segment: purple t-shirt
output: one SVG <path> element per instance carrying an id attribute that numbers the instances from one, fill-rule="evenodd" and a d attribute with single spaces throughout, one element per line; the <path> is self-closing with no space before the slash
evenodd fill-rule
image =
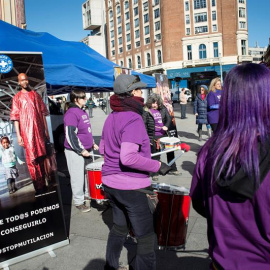
<path id="1" fill-rule="evenodd" d="M 270 192 L 270 171 L 266 176 L 260 187 L 256 192 L 252 200 L 248 199 L 243 202 L 234 202 L 233 197 L 230 202 L 223 200 L 216 190 L 214 185 L 206 184 L 207 176 L 203 180 L 201 176 L 204 163 L 198 171 L 194 171 L 191 187 L 190 196 L 194 199 L 201 202 L 209 212 L 208 223 L 208 228 L 209 254 L 215 261 L 225 269 L 240 270 L 251 270 L 255 269 L 266 270 L 270 269 Z"/>
<path id="2" fill-rule="evenodd" d="M 101 139 L 104 141 L 104 164 L 102 168 L 102 176 L 117 174 L 121 174 L 133 177 L 140 178 L 147 178 L 149 172 L 132 169 L 121 164 L 120 157 L 121 144 L 124 142 L 128 142 L 138 144 L 140 147 L 139 152 L 141 156 L 151 159 L 150 143 L 149 138 L 146 132 L 145 126 L 142 119 L 142 116 L 134 112 L 129 111 L 127 112 L 114 112 L 110 114 L 106 120 L 104 125 Z"/>
<path id="3" fill-rule="evenodd" d="M 83 110 L 78 107 L 74 107 L 68 109 L 64 116 L 64 121 L 65 133 L 66 131 L 66 126 L 73 126 L 77 128 L 77 136 L 79 140 L 82 145 L 82 148 L 87 149 L 91 149 L 93 145 L 93 139 L 90 121 L 88 114 Z M 65 138 L 64 146 L 68 149 L 72 149 L 68 143 L 67 139 Z"/>
<path id="4" fill-rule="evenodd" d="M 211 106 L 216 105 L 220 106 L 219 105 L 222 94 L 222 90 L 216 90 L 216 92 L 210 91 L 208 95 L 207 96 L 207 108 L 208 110 L 207 115 L 207 119 L 209 124 L 217 124 L 219 120 L 219 108 L 212 109 Z"/>
<path id="5" fill-rule="evenodd" d="M 150 111 L 153 116 L 155 123 L 155 136 L 162 136 L 166 133 L 165 132 L 162 128 L 164 125 L 162 121 L 162 117 L 160 112 L 159 110 L 151 109 L 150 110 Z"/>

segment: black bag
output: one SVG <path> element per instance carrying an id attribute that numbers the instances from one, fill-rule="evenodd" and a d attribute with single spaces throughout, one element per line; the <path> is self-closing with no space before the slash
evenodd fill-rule
<path id="1" fill-rule="evenodd" d="M 148 201 L 148 205 L 151 213 L 154 214 L 155 211 L 158 203 L 158 194 L 152 190 L 148 189 L 138 189 L 137 191 L 144 193 L 145 193 Z"/>

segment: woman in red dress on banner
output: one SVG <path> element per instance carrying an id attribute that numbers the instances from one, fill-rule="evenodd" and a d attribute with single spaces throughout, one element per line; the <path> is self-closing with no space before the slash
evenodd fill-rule
<path id="1" fill-rule="evenodd" d="M 49 113 L 42 99 L 38 93 L 29 88 L 29 84 L 27 75 L 21 72 L 18 76 L 18 82 L 22 89 L 13 98 L 12 103 L 12 107 L 10 115 L 10 120 L 14 121 L 15 128 L 17 135 L 18 144 L 25 148 L 26 160 L 29 172 L 33 182 L 34 187 L 36 191 L 36 196 L 46 192 L 45 172 L 44 163 L 46 155 L 46 148 L 45 146 L 46 138 L 49 142 L 49 135 L 47 126 L 46 117 Z"/>

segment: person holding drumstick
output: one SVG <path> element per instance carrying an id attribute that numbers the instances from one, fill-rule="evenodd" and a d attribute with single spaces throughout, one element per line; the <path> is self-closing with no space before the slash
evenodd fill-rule
<path id="1" fill-rule="evenodd" d="M 211 269 L 253 269 L 268 270 L 270 265 L 270 213 L 269 209 L 270 201 L 270 91 L 270 70 L 264 65 L 250 63 L 234 67 L 227 75 L 224 83 L 223 94 L 221 99 L 219 112 L 220 117 L 216 131 L 199 152 L 191 186 L 191 195 L 194 209 L 207 219 L 208 228 L 209 254 L 213 262 Z"/>
<path id="2" fill-rule="evenodd" d="M 92 134 L 92 130 L 89 117 L 87 113 L 83 109 L 87 100 L 85 91 L 80 90 L 73 90 L 70 94 L 70 101 L 68 109 L 64 116 L 65 138 L 64 147 L 65 145 L 65 155 L 67 160 L 67 164 L 70 175 L 70 179 L 72 192 L 75 206 L 83 213 L 90 212 L 90 207 L 85 204 L 85 201 L 90 199 L 89 195 L 88 186 L 85 169 L 86 165 L 92 162 L 90 151 L 93 149 L 98 150 L 98 146 L 94 142 Z"/>
<path id="3" fill-rule="evenodd" d="M 153 93 L 155 94 L 150 95 L 145 105 L 144 109 L 147 113 L 143 115 L 144 122 L 150 138 L 151 146 L 151 154 L 159 152 L 159 147 L 158 143 L 160 138 L 166 137 L 169 129 L 172 124 L 172 119 L 167 109 L 163 104 L 161 97 L 157 94 Z M 178 175 L 181 173 L 177 169 L 176 165 L 174 162 L 171 166 L 171 170 L 168 174 Z M 168 163 L 174 159 L 174 152 L 170 152 L 166 154 Z M 158 173 L 154 173 L 156 174 L 152 174 L 152 180 L 157 182 L 158 178 Z M 152 158 L 159 161 L 160 156 L 156 156 Z M 150 135 L 153 133 L 152 130 L 154 131 L 153 140 Z"/>
<path id="4" fill-rule="evenodd" d="M 149 172 L 159 172 L 164 175 L 170 170 L 170 167 L 164 163 L 151 159 L 150 145 L 148 136 L 142 119 L 143 107 L 143 98 L 138 97 L 134 97 L 135 92 L 145 88 L 146 84 L 141 81 L 139 76 L 135 76 L 124 74 L 120 74 L 116 79 L 114 83 L 114 94 L 110 99 L 110 104 L 112 112 L 106 120 L 103 129 L 100 144 L 100 153 L 104 155 L 104 164 L 102 168 L 102 181 L 105 193 L 111 205 L 113 212 L 113 226 L 110 231 L 107 244 L 105 270 L 118 269 L 128 269 L 125 267 L 119 267 L 119 257 L 129 230 L 130 223 L 137 240 L 137 249 L 135 263 L 135 269 L 153 270 L 156 269 L 156 260 L 154 248 L 156 240 L 153 224 L 153 217 L 149 207 L 146 194 L 138 190 L 148 188 L 151 184 L 149 176 Z"/>

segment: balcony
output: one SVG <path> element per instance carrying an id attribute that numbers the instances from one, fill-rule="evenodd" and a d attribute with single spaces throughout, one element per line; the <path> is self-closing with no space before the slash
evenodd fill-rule
<path id="1" fill-rule="evenodd" d="M 238 61 L 239 63 L 246 62 L 252 62 L 253 59 L 252 56 L 248 55 L 239 55 L 238 57 Z"/>
<path id="2" fill-rule="evenodd" d="M 192 60 L 183 61 L 183 67 L 188 67 L 203 66 L 207 66 L 211 65 L 209 66 L 215 65 L 220 63 L 220 59 L 219 57 L 215 57 L 215 58 L 196 59 Z"/>

